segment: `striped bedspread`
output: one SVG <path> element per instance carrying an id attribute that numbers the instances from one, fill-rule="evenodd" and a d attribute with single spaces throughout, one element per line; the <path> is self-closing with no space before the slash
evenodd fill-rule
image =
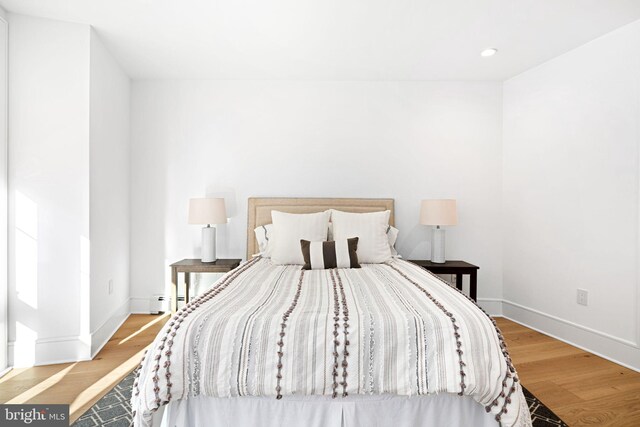
<path id="1" fill-rule="evenodd" d="M 134 426 L 151 426 L 153 412 L 169 401 L 203 395 L 214 397 L 247 396 L 265 396 L 279 399 L 288 395 L 327 395 L 339 399 L 350 394 L 385 394 L 417 396 L 444 392 L 470 396 L 495 416 L 498 426 L 530 426 L 530 416 L 516 374 L 501 336 L 492 319 L 465 296 L 425 270 L 406 261 L 394 260 L 384 264 L 366 264 L 360 269 L 303 270 L 298 266 L 273 265 L 269 259 L 255 258 L 224 276 L 208 291 L 173 316 L 146 354 L 133 393 Z"/>

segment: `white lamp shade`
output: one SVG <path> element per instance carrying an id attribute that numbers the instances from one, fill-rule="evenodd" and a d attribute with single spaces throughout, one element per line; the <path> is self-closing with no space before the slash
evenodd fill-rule
<path id="1" fill-rule="evenodd" d="M 450 199 L 435 199 L 433 200 L 423 200 L 421 204 L 420 220 L 420 224 L 438 226 L 448 226 L 457 224 L 457 215 L 456 200 Z"/>
<path id="2" fill-rule="evenodd" d="M 189 200 L 189 224 L 223 224 L 227 223 L 227 218 L 226 213 L 225 202 L 223 198 L 197 198 Z"/>

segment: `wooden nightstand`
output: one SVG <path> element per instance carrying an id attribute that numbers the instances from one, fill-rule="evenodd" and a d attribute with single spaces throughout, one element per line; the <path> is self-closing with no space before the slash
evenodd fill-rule
<path id="1" fill-rule="evenodd" d="M 238 267 L 241 261 L 240 259 L 219 259 L 214 262 L 203 262 L 199 259 L 184 259 L 171 265 L 172 286 L 171 305 L 171 312 L 177 311 L 178 277 L 178 273 L 184 273 L 185 279 L 185 302 L 189 302 L 190 273 L 226 273 Z"/>
<path id="2" fill-rule="evenodd" d="M 470 296 L 475 302 L 477 299 L 477 272 L 479 267 L 460 260 L 448 260 L 443 263 L 436 263 L 426 260 L 408 260 L 411 262 L 422 267 L 435 274 L 456 274 L 456 287 L 460 290 L 462 290 L 463 280 L 463 275 L 467 274 L 470 275 Z"/>

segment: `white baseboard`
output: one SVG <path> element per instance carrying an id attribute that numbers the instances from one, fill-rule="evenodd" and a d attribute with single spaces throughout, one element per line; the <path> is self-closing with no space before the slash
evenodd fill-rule
<path id="1" fill-rule="evenodd" d="M 126 320 L 130 314 L 130 298 L 127 298 L 95 331 L 91 333 L 91 358 L 93 359 L 95 356 L 104 346 Z"/>
<path id="2" fill-rule="evenodd" d="M 640 372 L 640 347 L 636 343 L 602 332 L 575 323 L 507 300 L 502 300 L 502 316 L 508 319 L 534 330 L 601 357 L 628 368 Z"/>
<path id="3" fill-rule="evenodd" d="M 498 316 L 498 317 L 502 316 L 502 300 L 494 298 L 478 298 L 477 302 L 479 306 L 486 311 L 489 315 L 494 316 Z"/>
<path id="4" fill-rule="evenodd" d="M 8 373 L 14 368 L 10 366 L 4 369 L 4 370 L 0 372 L 0 378 L 1 378 Z"/>
<path id="5" fill-rule="evenodd" d="M 151 314 L 151 297 L 130 297 L 130 314 Z"/>
<path id="6" fill-rule="evenodd" d="M 39 339 L 32 341 L 13 341 L 8 343 L 8 362 L 11 367 L 26 367 L 91 360 L 108 341 L 130 315 L 130 302 L 128 297 L 112 314 L 106 321 L 87 337 L 78 336 L 58 337 Z M 19 353 L 16 358 L 16 350 Z"/>
<path id="7" fill-rule="evenodd" d="M 71 336 L 67 337 L 59 337 L 40 339 L 34 340 L 12 341 L 8 343 L 8 361 L 10 366 L 15 367 L 26 367 L 83 361 L 91 359 L 90 343 L 78 336 Z"/>

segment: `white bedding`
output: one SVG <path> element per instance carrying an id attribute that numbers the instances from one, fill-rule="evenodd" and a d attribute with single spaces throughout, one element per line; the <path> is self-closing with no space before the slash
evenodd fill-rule
<path id="1" fill-rule="evenodd" d="M 274 265 L 270 260 L 256 258 L 223 277 L 214 287 L 176 314 L 156 339 L 143 362 L 132 400 L 135 426 L 154 426 L 153 413 L 171 401 L 170 414 L 183 417 L 182 427 L 192 425 L 188 414 L 197 414 L 200 400 L 202 409 L 216 405 L 230 417 L 233 426 L 256 405 L 268 408 L 267 414 L 282 412 L 286 407 L 311 404 L 289 402 L 290 396 L 329 399 L 329 403 L 314 402 L 313 407 L 332 418 L 338 412 L 342 413 L 341 423 L 355 423 L 369 411 L 349 408 L 366 407 L 369 403 L 360 402 L 350 405 L 349 399 L 390 395 L 390 405 L 398 405 L 398 416 L 410 422 L 421 406 L 456 398 L 461 402 L 471 400 L 497 426 L 530 426 L 530 416 L 514 369 L 495 323 L 466 297 L 428 272 L 408 262 L 394 259 L 385 264 L 364 264 L 362 269 L 345 269 L 301 271 L 300 266 Z M 318 405 L 327 408 L 339 406 L 341 411 L 317 409 Z"/>
<path id="2" fill-rule="evenodd" d="M 407 427 L 495 427 L 497 423 L 492 415 L 470 397 L 444 393 L 431 396 L 416 396 L 412 397 L 384 395 L 376 396 L 351 396 L 341 399 L 333 399 L 328 396 L 285 396 L 280 402 L 270 398 L 252 397 L 216 398 L 204 396 L 171 402 L 156 413 L 154 425 L 165 427 L 188 426 L 227 427 Z"/>

